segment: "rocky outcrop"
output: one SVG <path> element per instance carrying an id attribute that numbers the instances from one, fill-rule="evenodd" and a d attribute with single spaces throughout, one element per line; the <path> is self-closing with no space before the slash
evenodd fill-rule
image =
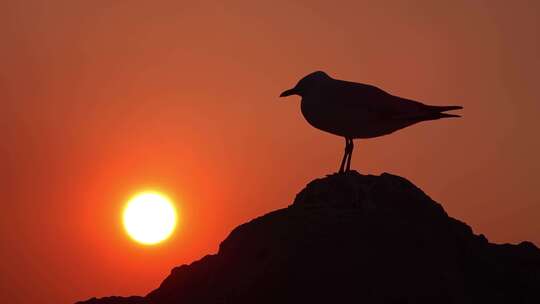
<path id="1" fill-rule="evenodd" d="M 475 235 L 469 226 L 448 216 L 441 206 L 404 178 L 388 174 L 379 176 L 363 175 L 353 171 L 345 174 L 337 174 L 313 181 L 297 195 L 292 205 L 257 218 L 234 229 L 221 244 L 217 254 L 207 256 L 191 264 L 176 267 L 158 288 L 143 298 L 91 300 L 87 303 L 378 303 L 540 303 L 540 251 L 533 243 L 523 242 L 517 245 L 493 245 L 482 235 Z"/>
<path id="2" fill-rule="evenodd" d="M 149 302 L 143 297 L 137 296 L 123 297 L 115 296 L 111 296 L 113 297 L 97 298 L 93 298 L 83 302 L 78 302 L 80 303 L 91 304 L 144 304 Z"/>

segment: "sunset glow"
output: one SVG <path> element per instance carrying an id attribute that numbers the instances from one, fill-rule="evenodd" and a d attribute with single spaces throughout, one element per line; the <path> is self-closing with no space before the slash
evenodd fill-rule
<path id="1" fill-rule="evenodd" d="M 143 192 L 134 196 L 127 204 L 123 213 L 123 224 L 127 233 L 131 238 L 139 243 L 146 245 L 151 245 L 159 243 L 167 239 L 173 232 L 176 226 L 177 216 L 175 208 L 173 204 L 165 195 L 155 192 Z"/>
<path id="2" fill-rule="evenodd" d="M 0 74 L 0 188 L 3 201 L 0 219 L 1 250 L 0 303 L 74 303 L 95 297 L 119 295 L 145 295 L 157 288 L 171 270 L 218 252 L 220 245 L 234 228 L 270 212 L 288 207 L 308 183 L 339 171 L 346 140 L 312 127 L 302 113 L 300 96 L 278 97 L 309 73 L 320 69 L 334 78 L 374 85 L 392 94 L 432 105 L 463 105 L 462 118 L 424 122 L 382 137 L 355 141 L 351 168 L 362 174 L 378 176 L 385 172 L 406 178 L 441 205 L 450 216 L 466 223 L 494 243 L 519 243 L 528 240 L 540 247 L 540 108 L 538 82 L 540 66 L 540 1 L 284 1 L 182 1 L 2 1 L 0 8 L 1 65 Z M 154 229 L 149 211 L 130 211 L 136 197 L 152 193 L 166 200 L 168 216 L 159 216 Z M 277 257 L 272 254 L 259 262 L 265 263 Z"/>

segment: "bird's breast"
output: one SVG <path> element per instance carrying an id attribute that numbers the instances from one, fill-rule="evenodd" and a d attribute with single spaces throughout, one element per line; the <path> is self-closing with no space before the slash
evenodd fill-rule
<path id="1" fill-rule="evenodd" d="M 321 102 L 311 100 L 307 101 L 302 100 L 301 105 L 301 111 L 304 117 L 309 124 L 318 129 L 340 136 L 347 136 L 350 132 L 346 129 L 351 129 L 346 125 L 349 125 L 343 111 L 334 106 Z M 356 121 L 357 124 L 360 121 Z"/>

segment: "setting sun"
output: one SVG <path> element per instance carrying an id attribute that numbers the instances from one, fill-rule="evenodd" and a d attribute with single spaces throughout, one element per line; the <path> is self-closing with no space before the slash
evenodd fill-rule
<path id="1" fill-rule="evenodd" d="M 160 243 L 169 237 L 176 227 L 177 217 L 176 211 L 174 205 L 168 197 L 158 192 L 143 192 L 137 194 L 129 200 L 123 212 L 123 224 L 126 231 L 129 236 L 136 241 L 142 244 L 149 245 Z"/>

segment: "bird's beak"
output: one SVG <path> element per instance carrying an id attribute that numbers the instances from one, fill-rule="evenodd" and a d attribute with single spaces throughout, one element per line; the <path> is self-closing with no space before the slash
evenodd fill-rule
<path id="1" fill-rule="evenodd" d="M 279 97 L 284 97 L 297 94 L 297 90 L 296 92 L 295 88 L 293 88 L 288 90 L 287 90 L 281 93 Z"/>

